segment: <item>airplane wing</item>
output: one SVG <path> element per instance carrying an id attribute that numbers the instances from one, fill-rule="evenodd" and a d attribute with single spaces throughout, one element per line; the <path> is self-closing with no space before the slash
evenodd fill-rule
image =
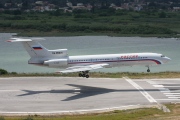
<path id="1" fill-rule="evenodd" d="M 98 69 L 105 67 L 103 66 L 108 66 L 109 64 L 104 63 L 102 64 L 95 64 L 91 65 L 79 66 L 75 66 L 67 68 L 66 69 L 66 70 L 59 71 L 56 73 L 67 73 L 74 72 L 87 71 Z"/>

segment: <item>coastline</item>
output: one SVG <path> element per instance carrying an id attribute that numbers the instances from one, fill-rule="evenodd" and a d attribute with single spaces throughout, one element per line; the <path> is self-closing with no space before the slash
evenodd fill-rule
<path id="1" fill-rule="evenodd" d="M 0 28 L 0 33 L 15 33 L 17 34 L 12 36 L 19 37 L 60 37 L 77 36 L 104 36 L 121 37 L 149 37 L 166 38 L 180 38 L 180 34 L 123 34 L 116 32 L 111 31 L 103 32 L 88 32 L 84 31 L 84 32 L 79 31 L 75 32 L 62 31 L 54 30 L 46 32 L 42 31 L 40 31 L 32 29 L 24 29 L 26 30 L 18 29 L 2 28 Z"/>
<path id="2" fill-rule="evenodd" d="M 31 30 L 26 31 L 26 30 L 22 32 L 23 31 L 16 29 L 18 30 L 12 29 L 14 30 L 4 30 L 0 29 L 0 33 L 15 33 L 17 34 L 12 36 L 19 37 L 60 37 L 77 36 L 103 36 L 120 37 L 149 37 L 166 38 L 180 38 L 180 35 L 176 34 L 178 35 L 161 34 L 124 34 L 109 32 L 89 32 L 91 33 L 87 32 L 62 32 L 56 31 L 46 32 L 42 32 Z"/>
<path id="3" fill-rule="evenodd" d="M 167 71 L 167 72 L 148 73 L 143 73 L 145 72 L 139 73 L 123 72 L 112 73 L 96 72 L 90 72 L 90 76 L 93 78 L 121 78 L 125 76 L 127 76 L 132 79 L 148 79 L 165 78 L 180 78 L 180 72 Z M 13 73 L 3 74 L 5 75 L 0 75 L 0 77 L 78 77 L 78 73 L 61 74 L 53 73 L 21 73 L 11 72 Z"/>

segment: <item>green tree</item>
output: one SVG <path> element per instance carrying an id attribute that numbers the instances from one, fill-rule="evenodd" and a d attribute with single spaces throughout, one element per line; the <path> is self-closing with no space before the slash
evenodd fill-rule
<path id="1" fill-rule="evenodd" d="M 162 11 L 163 12 L 159 13 L 159 18 L 166 18 L 166 13 Z"/>
<path id="2" fill-rule="evenodd" d="M 8 74 L 9 73 L 5 70 L 3 69 L 0 69 L 0 75 Z"/>

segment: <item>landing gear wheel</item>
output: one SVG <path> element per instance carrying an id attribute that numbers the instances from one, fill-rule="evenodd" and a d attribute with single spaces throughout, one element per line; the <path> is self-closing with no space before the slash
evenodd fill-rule
<path id="1" fill-rule="evenodd" d="M 89 75 L 84 76 L 87 78 L 89 78 Z"/>
<path id="2" fill-rule="evenodd" d="M 84 74 L 82 74 L 82 77 L 86 77 L 86 75 Z"/>
<path id="3" fill-rule="evenodd" d="M 147 69 L 147 72 L 150 72 L 150 69 Z"/>
<path id="4" fill-rule="evenodd" d="M 79 77 L 84 77 L 89 78 L 89 74 L 88 76 L 89 71 L 83 71 L 79 73 Z"/>
<path id="5" fill-rule="evenodd" d="M 83 76 L 82 73 L 79 73 L 79 77 L 82 77 Z"/>

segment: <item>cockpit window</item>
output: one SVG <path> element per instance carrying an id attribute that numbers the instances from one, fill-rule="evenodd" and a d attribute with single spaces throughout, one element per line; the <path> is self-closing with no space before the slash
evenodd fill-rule
<path id="1" fill-rule="evenodd" d="M 161 55 L 161 57 L 165 57 L 165 55 Z"/>

